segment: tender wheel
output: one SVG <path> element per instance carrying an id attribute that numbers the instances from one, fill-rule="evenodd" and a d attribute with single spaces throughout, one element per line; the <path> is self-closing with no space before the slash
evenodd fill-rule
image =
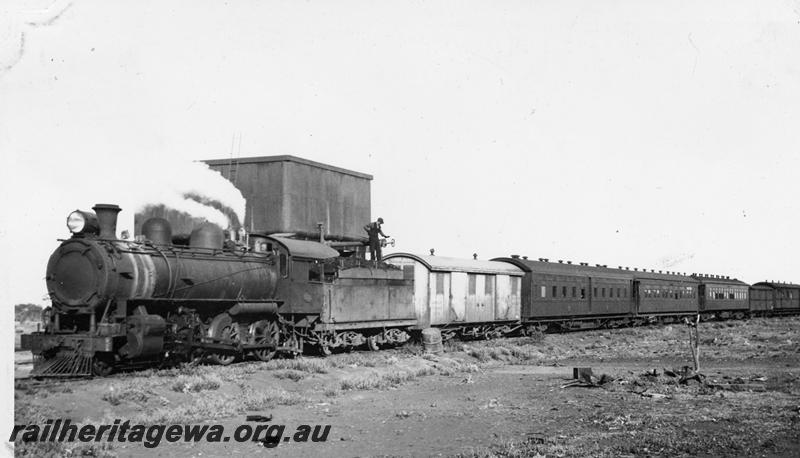
<path id="1" fill-rule="evenodd" d="M 251 327 L 251 333 L 253 336 L 253 343 L 258 344 L 265 344 L 272 343 L 277 347 L 280 341 L 280 330 L 277 322 L 268 320 L 262 320 L 252 324 Z M 253 352 L 258 359 L 265 362 L 270 360 L 277 354 L 277 349 L 260 349 Z"/>
<path id="2" fill-rule="evenodd" d="M 372 351 L 378 351 L 380 350 L 380 346 L 378 342 L 378 335 L 375 335 L 367 337 L 366 341 L 368 349 Z"/>
<path id="3" fill-rule="evenodd" d="M 318 346 L 319 352 L 320 350 L 321 355 L 325 356 L 329 356 L 333 353 L 330 346 L 323 343 L 320 343 Z"/>

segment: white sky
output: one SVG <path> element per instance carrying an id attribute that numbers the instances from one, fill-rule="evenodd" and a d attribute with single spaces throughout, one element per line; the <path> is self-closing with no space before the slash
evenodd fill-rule
<path id="1" fill-rule="evenodd" d="M 417 2 L 393 5 L 377 2 L 172 2 L 42 1 L 13 5 L 3 16 L 0 85 L 0 144 L 4 203 L 2 217 L 4 304 L 42 301 L 44 265 L 58 238 L 67 236 L 63 220 L 69 211 L 143 192 L 122 177 L 143 177 L 141 189 L 165 185 L 146 178 L 151 171 L 166 169 L 180 177 L 176 162 L 230 156 L 232 137 L 242 135 L 240 156 L 291 154 L 373 174 L 373 217 L 383 216 L 399 250 L 469 257 L 474 251 L 484 258 L 514 253 L 603 264 L 728 274 L 752 282 L 769 278 L 800 281 L 797 233 L 800 126 L 800 2 L 504 2 Z"/>
<path id="2" fill-rule="evenodd" d="M 0 143 L 1 247 L 0 303 L 6 311 L 19 302 L 43 303 L 45 264 L 59 237 L 68 236 L 63 221 L 69 211 L 111 201 L 124 202 L 141 191 L 134 183 L 159 190 L 164 183 L 148 177 L 150 171 L 165 169 L 180 177 L 179 162 L 230 156 L 232 137 L 242 135 L 240 156 L 290 154 L 372 174 L 373 217 L 382 216 L 398 250 L 465 257 L 477 252 L 482 259 L 511 253 L 594 263 L 733 275 L 749 282 L 771 279 L 800 281 L 800 203 L 800 1 L 512 1 L 392 2 L 342 1 L 130 2 L 5 1 L 0 7 Z"/>

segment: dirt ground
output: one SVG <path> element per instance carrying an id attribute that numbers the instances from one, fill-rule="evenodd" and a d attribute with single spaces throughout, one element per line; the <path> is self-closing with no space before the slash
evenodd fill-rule
<path id="1" fill-rule="evenodd" d="M 289 439 L 300 425 L 331 425 L 326 442 L 282 441 L 272 449 L 259 442 L 163 442 L 156 448 L 146 448 L 140 443 L 15 444 L 17 455 L 164 456 L 243 456 L 258 453 L 277 456 L 732 456 L 798 456 L 800 450 L 800 317 L 700 323 L 702 383 L 693 379 L 682 385 L 674 372 L 691 363 L 686 326 L 678 325 L 583 332 L 489 341 L 448 343 L 442 356 L 426 355 L 418 345 L 377 352 L 355 352 L 323 358 L 278 359 L 268 363 L 244 362 L 227 367 L 207 366 L 142 371 L 98 379 L 44 384 L 24 379 L 16 380 L 15 409 L 17 424 L 66 417 L 77 423 L 113 423 L 116 418 L 142 424 L 222 424 L 228 436 L 240 425 L 285 425 L 283 437 Z M 596 383 L 602 374 L 608 375 L 599 387 L 572 386 L 572 367 L 592 367 Z M 30 357 L 18 352 L 18 376 L 25 375 Z M 246 415 L 272 415 L 267 423 L 247 422 Z"/>

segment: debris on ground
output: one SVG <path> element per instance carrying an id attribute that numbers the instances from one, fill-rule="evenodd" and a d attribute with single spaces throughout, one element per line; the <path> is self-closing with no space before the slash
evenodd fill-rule
<path id="1" fill-rule="evenodd" d="M 614 381 L 614 378 L 603 373 L 599 378 L 593 375 L 590 368 L 575 368 L 574 375 L 578 376 L 578 379 L 561 386 L 561 388 L 574 387 L 584 387 L 591 388 L 600 387 L 610 382 Z"/>
<path id="2" fill-rule="evenodd" d="M 665 394 L 661 393 L 651 392 L 645 390 L 645 391 L 638 392 L 636 391 L 631 391 L 634 393 L 640 395 L 644 397 L 648 397 L 654 399 L 670 399 L 673 397 L 672 396 Z"/>
<path id="3" fill-rule="evenodd" d="M 269 415 L 247 415 L 246 417 L 246 421 L 257 422 L 268 422 L 272 420 L 272 416 L 271 414 Z"/>

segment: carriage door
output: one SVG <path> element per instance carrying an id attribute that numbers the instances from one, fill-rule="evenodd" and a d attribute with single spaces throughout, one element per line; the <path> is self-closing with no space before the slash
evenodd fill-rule
<path id="1" fill-rule="evenodd" d="M 705 284 L 701 284 L 696 288 L 698 288 L 699 308 L 700 312 L 706 310 L 707 302 L 706 290 L 707 288 Z"/>
<path id="2" fill-rule="evenodd" d="M 632 300 L 633 306 L 632 313 L 635 315 L 639 313 L 641 301 L 640 281 L 634 279 L 633 283 L 632 294 Z"/>
<path id="3" fill-rule="evenodd" d="M 450 304 L 450 273 L 436 272 L 431 273 L 430 292 L 430 316 L 431 324 L 442 324 L 448 322 L 448 315 Z"/>
<path id="4" fill-rule="evenodd" d="M 496 275 L 482 275 L 483 280 L 483 291 L 484 293 L 482 303 L 479 309 L 479 317 L 478 321 L 493 321 L 495 313 L 496 299 L 497 288 L 496 287 Z"/>

